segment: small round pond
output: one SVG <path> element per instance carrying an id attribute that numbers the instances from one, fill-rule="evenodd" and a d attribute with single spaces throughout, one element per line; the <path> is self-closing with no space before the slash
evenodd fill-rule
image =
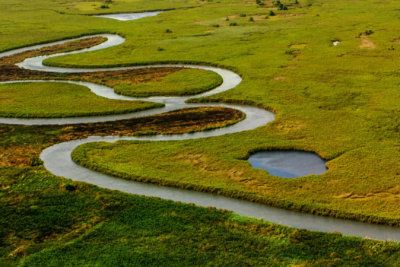
<path id="1" fill-rule="evenodd" d="M 313 174 L 316 175 L 324 173 L 327 169 L 324 160 L 314 153 L 301 151 L 263 151 L 255 153 L 249 157 L 248 161 L 254 168 L 266 170 L 269 174 L 285 178 L 294 178 Z"/>

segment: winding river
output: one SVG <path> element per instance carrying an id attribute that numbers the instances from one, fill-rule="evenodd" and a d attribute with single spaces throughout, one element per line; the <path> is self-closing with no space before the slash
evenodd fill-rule
<path id="1" fill-rule="evenodd" d="M 145 141 L 171 141 L 207 138 L 251 130 L 265 125 L 274 120 L 274 114 L 263 109 L 249 106 L 218 103 L 208 103 L 204 104 L 186 103 L 189 99 L 214 95 L 235 88 L 242 80 L 238 74 L 226 69 L 208 66 L 182 64 L 141 66 L 106 68 L 65 68 L 45 66 L 42 62 L 47 58 L 98 50 L 122 44 L 125 40 L 120 36 L 112 34 L 100 34 L 22 48 L 0 53 L 0 57 L 11 56 L 22 52 L 95 36 L 103 36 L 108 40 L 90 48 L 64 53 L 29 58 L 17 64 L 21 68 L 46 72 L 73 73 L 80 73 L 102 71 L 111 71 L 145 68 L 178 67 L 208 70 L 215 72 L 222 77 L 223 83 L 216 88 L 207 92 L 188 97 L 149 97 L 143 98 L 129 97 L 116 94 L 112 88 L 94 83 L 75 81 L 52 81 L 62 83 L 71 83 L 86 86 L 96 95 L 110 99 L 133 101 L 139 100 L 162 103 L 165 107 L 126 114 L 86 117 L 25 119 L 21 118 L 0 118 L 0 123 L 4 124 L 25 125 L 62 125 L 113 121 L 148 116 L 185 108 L 208 106 L 216 106 L 236 109 L 242 111 L 246 115 L 245 119 L 233 125 L 208 131 L 174 135 L 132 136 L 121 137 L 117 136 L 92 136 L 88 138 L 60 143 L 47 148 L 40 155 L 46 169 L 54 175 L 65 177 L 73 180 L 93 184 L 103 188 L 152 197 L 158 197 L 163 199 L 193 204 L 205 207 L 212 207 L 229 210 L 241 215 L 262 219 L 275 223 L 303 229 L 325 232 L 338 232 L 343 234 L 380 240 L 391 240 L 400 241 L 400 228 L 381 225 L 370 224 L 328 217 L 319 216 L 276 208 L 243 200 L 234 199 L 217 195 L 125 180 L 100 173 L 87 169 L 74 163 L 71 158 L 72 151 L 80 145 L 92 142 L 113 142 L 122 140 Z M 155 15 L 154 13 L 136 14 L 130 18 L 137 19 Z M 32 82 L 50 82 L 47 80 L 33 80 L 29 81 L 10 81 L 2 83 Z M 129 14 L 123 14 L 126 19 Z"/>

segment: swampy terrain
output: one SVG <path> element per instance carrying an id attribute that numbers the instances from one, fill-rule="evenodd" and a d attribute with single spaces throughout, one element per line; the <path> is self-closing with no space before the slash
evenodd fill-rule
<path id="1" fill-rule="evenodd" d="M 254 0 L 133 0 L 91 1 L 39 0 L 31 1 L 14 0 L 0 2 L 0 215 L 0 266 L 138 266 L 246 265 L 255 266 L 349 266 L 395 266 L 400 264 L 400 180 L 400 84 L 397 61 L 400 55 L 399 8 L 397 1 L 293 0 L 270 1 Z M 251 166 L 251 159 L 262 153 L 289 155 L 293 150 L 310 156 L 319 163 L 318 168 L 286 179 L 284 174 Z M 262 211 L 261 215 L 240 210 L 242 203 Z M 205 205 L 195 191 L 210 194 Z M 280 155 L 278 166 L 284 166 L 291 159 Z M 291 222 L 287 213 L 297 214 L 298 222 Z M 138 182 L 149 184 L 147 191 Z M 308 167 L 305 158 L 300 167 Z"/>

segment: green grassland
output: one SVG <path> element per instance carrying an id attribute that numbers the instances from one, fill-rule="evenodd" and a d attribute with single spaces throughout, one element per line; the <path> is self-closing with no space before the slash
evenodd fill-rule
<path id="1" fill-rule="evenodd" d="M 219 191 L 232 195 L 241 195 L 274 205 L 322 214 L 398 225 L 400 221 L 398 204 L 400 171 L 399 156 L 399 131 L 400 109 L 397 66 L 400 46 L 396 29 L 398 25 L 396 3 L 392 1 L 377 4 L 372 1 L 353 2 L 341 1 L 314 1 L 291 5 L 287 11 L 275 11 L 276 16 L 267 15 L 273 7 L 268 3 L 262 8 L 252 2 L 232 1 L 208 2 L 202 7 L 166 12 L 155 18 L 119 24 L 109 23 L 108 31 L 123 34 L 128 40 L 123 45 L 106 50 L 48 60 L 48 64 L 68 66 L 126 65 L 156 62 L 206 62 L 234 69 L 242 75 L 243 81 L 236 89 L 200 101 L 218 101 L 248 103 L 272 110 L 278 115 L 275 122 L 254 131 L 207 140 L 182 142 L 170 145 L 171 149 L 165 149 L 166 144 L 128 144 L 123 146 L 138 151 L 154 151 L 141 163 L 149 167 L 164 162 L 157 172 L 148 167 L 137 171 L 130 161 L 116 156 L 123 149 L 108 150 L 104 156 L 113 159 L 103 171 L 115 172 L 117 164 L 121 175 L 149 180 L 174 180 L 176 186 L 185 175 L 184 184 L 189 183 L 202 190 L 218 187 Z M 329 170 L 325 175 L 289 180 L 272 177 L 265 172 L 254 170 L 244 160 L 250 153 L 262 149 L 296 149 L 316 152 L 328 161 Z M 95 162 L 98 157 L 91 152 L 90 163 L 80 162 L 98 168 L 103 162 Z M 201 165 L 188 162 L 187 157 L 199 157 L 204 159 Z M 115 57 L 131 50 L 136 51 L 123 57 Z M 332 45 L 333 39 L 342 41 L 337 47 Z M 232 168 L 238 169 L 236 175 L 228 174 Z M 210 172 L 205 166 L 210 164 L 214 166 Z M 230 26 L 233 21 L 238 26 Z M 173 33 L 165 33 L 168 28 Z"/>
<path id="2" fill-rule="evenodd" d="M 159 143 L 122 142 L 114 144 L 92 144 L 81 147 L 74 153 L 75 159 L 86 166 L 123 177 L 221 193 L 308 212 L 399 225 L 400 135 L 400 115 L 398 62 L 400 46 L 398 1 L 299 0 L 299 4 L 288 4 L 289 11 L 278 11 L 269 0 L 261 7 L 253 1 L 231 0 L 210 1 L 184 0 L 116 0 L 106 8 L 100 8 L 102 1 L 13 0 L 0 2 L 0 51 L 27 45 L 95 33 L 118 33 L 128 40 L 120 46 L 90 53 L 51 59 L 48 64 L 63 66 L 112 66 L 167 62 L 190 62 L 224 66 L 233 69 L 242 75 L 244 81 L 235 89 L 202 101 L 218 101 L 253 104 L 274 111 L 277 115 L 276 121 L 257 130 L 205 140 Z M 19 161 L 11 161 L 0 169 L 0 265 L 147 265 L 294 265 L 342 265 L 393 266 L 399 263 L 399 246 L 395 244 L 301 231 L 235 217 L 230 213 L 112 192 L 81 183 L 75 184 L 48 174 L 37 160 L 38 151 L 56 141 L 69 128 L 0 126 L 0 152 L 2 161 L 4 151 L 32 151 L 30 165 L 16 166 Z M 298 149 L 316 152 L 327 160 L 329 169 L 324 175 L 285 180 L 251 168 L 245 160 L 250 153 L 263 149 Z M 136 21 L 122 22 L 83 15 L 108 12 L 178 8 L 155 17 Z M 333 39 L 342 41 L 337 47 L 332 45 Z M 99 110 L 111 110 L 99 103 Z M 274 10 L 277 16 L 269 16 L 270 10 Z"/>
<path id="3" fill-rule="evenodd" d="M 184 69 L 168 75 L 155 81 L 151 81 L 133 84 L 131 83 L 116 83 L 113 87 L 116 93 L 129 96 L 141 97 L 154 96 L 188 95 L 193 95 L 207 91 L 216 87 L 222 83 L 222 78 L 214 72 L 191 69 Z"/>
<path id="4" fill-rule="evenodd" d="M 94 95 L 88 88 L 79 85 L 64 83 L 24 83 L 0 84 L 0 117 L 7 117 L 35 118 L 58 117 L 63 117 L 84 116 L 125 113 L 156 107 L 161 105 L 147 102 L 111 100 Z"/>
<path id="5" fill-rule="evenodd" d="M 97 96 L 87 88 L 83 86 L 67 83 L 18 83 L 0 84 L 0 117 L 7 117 L 36 118 L 91 116 L 109 114 L 115 114 L 126 113 L 163 106 L 162 104 L 140 101 L 134 101 L 112 100 Z M 207 91 L 221 84 L 223 79 L 218 75 L 210 71 L 186 69 L 182 69 L 160 78 L 151 77 L 148 81 L 140 82 L 132 82 L 106 77 L 108 83 L 118 94 L 130 96 L 142 97 L 158 95 L 191 95 Z M 104 77 L 100 80 L 94 78 L 94 82 L 102 84 Z"/>

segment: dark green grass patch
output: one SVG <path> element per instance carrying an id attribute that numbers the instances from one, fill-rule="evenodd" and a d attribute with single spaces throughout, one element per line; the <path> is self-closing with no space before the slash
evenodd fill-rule
<path id="1" fill-rule="evenodd" d="M 236 216 L 228 212 L 202 208 L 160 200 L 101 190 L 95 187 L 79 183 L 75 183 L 48 175 L 39 167 L 33 170 L 10 168 L 0 168 L 1 193 L 6 195 L 0 198 L 1 217 L 0 223 L 0 264 L 11 266 L 18 264 L 25 266 L 79 266 L 83 265 L 120 266 L 168 266 L 241 265 L 262 266 L 299 264 L 312 265 L 342 265 L 389 266 L 396 263 L 397 256 L 400 252 L 400 247 L 392 243 L 378 242 L 345 237 L 335 234 L 323 234 L 291 229 Z M 67 190 L 67 185 L 74 185 L 75 191 Z"/>

